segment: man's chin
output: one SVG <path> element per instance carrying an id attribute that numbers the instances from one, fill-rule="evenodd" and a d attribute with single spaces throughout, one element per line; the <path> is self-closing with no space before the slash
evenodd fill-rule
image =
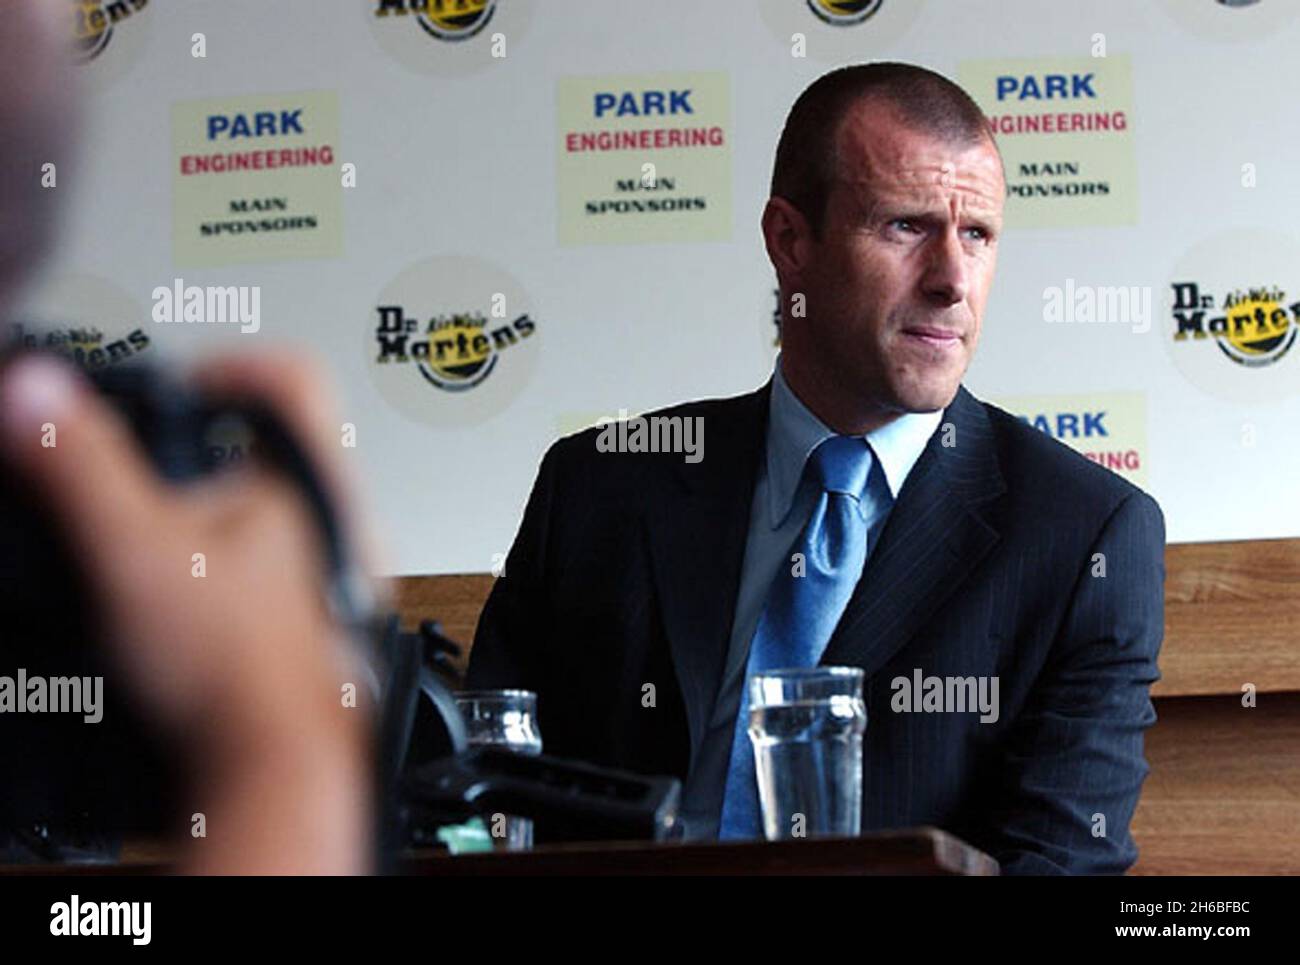
<path id="1" fill-rule="evenodd" d="M 939 385 L 903 387 L 895 396 L 898 410 L 909 413 L 926 413 L 939 411 L 949 407 L 956 395 L 961 382 L 957 381 L 950 384 Z"/>

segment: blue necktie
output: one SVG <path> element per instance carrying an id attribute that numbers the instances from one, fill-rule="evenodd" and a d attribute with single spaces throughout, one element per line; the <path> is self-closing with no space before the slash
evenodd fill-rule
<path id="1" fill-rule="evenodd" d="M 869 498 L 864 506 L 869 478 L 873 481 L 873 495 L 889 500 L 882 473 L 868 443 L 861 437 L 831 436 L 818 445 L 809 459 L 821 495 L 801 536 L 775 576 L 751 645 L 734 736 L 721 817 L 719 838 L 761 838 L 762 830 L 753 749 L 748 733 L 750 675 L 774 669 L 816 667 L 860 577 L 867 554 L 868 511 L 873 507 Z M 804 570 L 802 576 L 794 553 L 802 554 Z"/>

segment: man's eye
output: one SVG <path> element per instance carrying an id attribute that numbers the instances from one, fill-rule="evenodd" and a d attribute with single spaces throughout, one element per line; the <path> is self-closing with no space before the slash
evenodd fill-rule
<path id="1" fill-rule="evenodd" d="M 918 230 L 916 226 L 911 220 L 904 218 L 897 218 L 889 221 L 889 226 L 898 230 L 909 233 L 914 232 Z"/>
<path id="2" fill-rule="evenodd" d="M 988 241 L 990 236 L 988 231 L 986 229 L 978 227 L 967 228 L 967 235 L 978 241 Z"/>

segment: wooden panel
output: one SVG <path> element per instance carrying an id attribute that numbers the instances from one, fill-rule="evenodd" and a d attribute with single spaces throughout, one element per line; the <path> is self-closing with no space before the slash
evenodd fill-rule
<path id="1" fill-rule="evenodd" d="M 1238 697 L 1190 697 L 1156 700 L 1158 721 L 1146 734 L 1146 755 L 1151 766 L 1132 827 L 1140 852 L 1133 874 L 1300 874 L 1300 694 L 1262 695 L 1256 708 L 1243 708 Z"/>
<path id="2" fill-rule="evenodd" d="M 480 613 L 490 591 L 494 578 L 489 574 L 399 577 L 391 581 L 395 605 L 401 614 L 404 627 L 415 628 L 423 619 L 433 619 L 441 622 L 443 634 L 462 645 L 463 653 L 461 659 L 455 662 L 460 672 L 464 674 L 471 644 Z"/>
<path id="3" fill-rule="evenodd" d="M 1253 683 L 1260 692 L 1300 691 L 1300 540 L 1268 540 L 1167 546 L 1166 631 L 1160 659 L 1162 678 L 1151 691 L 1156 696 L 1240 694 L 1243 683 Z M 446 634 L 469 648 L 481 608 L 494 579 L 488 574 L 448 576 L 404 577 L 394 580 L 395 599 L 406 624 L 413 626 L 422 618 L 441 620 Z"/>
<path id="4" fill-rule="evenodd" d="M 1243 683 L 1253 683 L 1259 691 L 1300 691 L 1300 539 L 1170 545 L 1166 551 L 1166 634 L 1160 662 L 1163 678 L 1152 690 L 1155 695 L 1240 694 Z"/>

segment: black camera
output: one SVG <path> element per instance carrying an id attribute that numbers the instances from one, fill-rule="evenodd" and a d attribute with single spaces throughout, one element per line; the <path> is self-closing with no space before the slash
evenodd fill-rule
<path id="1" fill-rule="evenodd" d="M 396 615 L 379 615 L 354 567 L 333 506 L 309 458 L 276 415 L 258 404 L 207 398 L 160 371 L 135 360 L 87 372 L 95 388 L 123 414 L 160 476 L 180 486 L 207 477 L 229 461 L 225 439 L 242 436 L 256 458 L 295 482 L 323 538 L 321 588 L 339 623 L 349 631 L 371 673 L 370 690 L 380 709 L 375 748 L 375 783 L 382 868 L 406 845 L 431 841 L 431 829 L 496 809 L 536 818 L 538 840 L 665 837 L 672 833 L 680 784 L 672 778 L 649 778 L 544 756 L 527 758 L 491 748 L 471 748 L 440 658 L 452 645 L 430 624 L 416 634 L 401 632 Z M 139 716 L 101 638 L 96 602 L 40 494 L 21 483 L 0 455 L 0 756 L 7 780 L 0 792 L 0 860 L 113 860 L 123 836 L 157 837 L 178 825 L 186 775 L 178 751 Z M 95 704 L 92 713 L 28 712 L 29 683 L 39 681 L 44 690 L 41 711 L 49 710 L 55 681 L 66 696 L 76 687 L 82 708 Z M 3 704 L 5 677 L 22 710 Z"/>
<path id="2" fill-rule="evenodd" d="M 97 608 L 61 530 L 38 493 L 16 478 L 0 451 L 0 677 L 11 680 L 12 708 L 0 701 L 0 755 L 8 778 L 0 799 L 0 840 L 5 840 L 11 857 L 72 857 L 112 851 L 119 833 L 158 831 L 176 806 L 179 786 L 172 750 L 135 714 L 129 694 L 101 643 Z M 123 412 L 162 476 L 180 482 L 200 478 L 216 468 L 218 453 L 204 441 L 222 413 L 149 368 L 123 364 L 87 372 L 93 384 Z M 75 695 L 80 713 L 58 705 Z M 107 503 L 95 511 L 111 514 L 116 508 Z"/>

